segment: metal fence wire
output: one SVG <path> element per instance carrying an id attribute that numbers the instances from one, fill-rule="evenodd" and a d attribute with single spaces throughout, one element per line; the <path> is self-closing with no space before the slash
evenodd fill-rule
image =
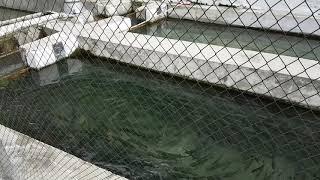
<path id="1" fill-rule="evenodd" d="M 0 174 L 2 179 L 18 180 L 35 179 L 82 179 L 207 180 L 320 180 L 320 63 L 320 0 L 0 0 Z"/>

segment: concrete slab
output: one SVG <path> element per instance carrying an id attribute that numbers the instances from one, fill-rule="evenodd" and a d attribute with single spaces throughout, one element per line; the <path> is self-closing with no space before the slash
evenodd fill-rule
<path id="1" fill-rule="evenodd" d="M 216 0 L 216 5 L 221 4 L 225 5 L 229 5 L 234 4 L 232 5 L 239 6 L 248 8 L 250 7 L 253 9 L 258 9 L 266 11 L 268 10 L 275 11 L 291 12 L 293 14 L 308 15 L 312 15 L 310 14 L 314 13 L 318 15 L 320 14 L 319 9 L 320 8 L 319 4 L 320 0 L 296 0 L 292 1 L 282 0 Z M 212 2 L 211 0 L 198 0 L 198 2 L 200 2 L 204 4 Z"/>
<path id="2" fill-rule="evenodd" d="M 95 15 L 113 16 L 118 15 L 123 15 L 129 13 L 132 9 L 132 1 L 130 0 L 82 0 L 84 3 L 85 7 Z"/>
<path id="3" fill-rule="evenodd" d="M 52 14 L 44 16 L 31 19 L 23 21 L 18 22 L 4 26 L 0 27 L 0 37 L 3 36 L 10 34 L 23 29 L 33 26 L 50 21 L 56 19 L 63 17 L 67 17 L 66 16 L 65 14 L 55 13 L 53 14 Z"/>
<path id="4" fill-rule="evenodd" d="M 4 126 L 0 125 L 0 149 L 2 149 L 0 156 L 2 157 L 0 162 L 2 170 L 1 172 L 2 177 L 8 177 L 15 180 L 20 179 L 50 180 L 53 179 L 61 180 L 74 179 L 105 179 L 109 180 L 114 179 L 124 180 L 127 179 L 109 172 L 90 163 L 84 161 L 72 155 L 25 135 L 8 128 Z"/>
<path id="5" fill-rule="evenodd" d="M 75 21 L 75 22 L 83 24 L 94 21 L 94 18 L 91 12 L 84 7 L 83 3 L 79 0 L 65 0 L 64 13 L 65 13 L 69 15 L 74 15 Z"/>
<path id="6" fill-rule="evenodd" d="M 80 24 L 76 24 L 70 21 L 56 20 L 50 21 L 46 23 L 41 24 L 41 26 L 57 31 L 62 31 L 66 34 L 70 34 L 71 33 L 76 36 L 82 35 L 87 36 L 90 34 L 100 34 L 104 33 L 106 34 L 111 33 L 111 34 L 129 30 L 131 26 L 131 22 L 130 18 L 119 16 L 114 16 L 112 17 L 100 20 L 95 22 L 89 23 L 84 24 L 84 25 Z"/>
<path id="7" fill-rule="evenodd" d="M 40 69 L 55 63 L 56 62 L 71 55 L 79 46 L 78 39 L 79 36 L 88 36 L 91 34 L 95 35 L 104 34 L 114 34 L 119 32 L 126 31 L 131 27 L 131 20 L 128 18 L 117 16 L 115 16 L 110 18 L 101 20 L 96 22 L 84 24 L 76 24 L 69 21 L 60 21 L 56 20 L 43 24 L 45 27 L 59 32 L 52 35 L 30 43 L 20 46 L 23 52 L 23 58 L 26 64 L 30 67 L 36 69 Z"/>
<path id="8" fill-rule="evenodd" d="M 78 48 L 78 44 L 77 37 L 70 33 L 67 34 L 63 32 L 56 33 L 52 35 L 30 43 L 21 46 L 23 53 L 23 58 L 26 64 L 30 67 L 36 69 L 40 69 L 44 67 L 48 66 L 60 60 L 69 56 Z"/>
<path id="9" fill-rule="evenodd" d="M 23 21 L 28 20 L 35 18 L 41 17 L 44 14 L 42 13 L 36 13 L 32 14 L 16 18 L 3 21 L 0 21 L 0 26 L 2 26 L 15 23 Z"/>
<path id="10" fill-rule="evenodd" d="M 143 6 L 136 9 L 136 16 L 138 19 L 142 19 L 146 21 L 155 21 L 159 19 L 167 17 L 167 15 L 168 7 L 166 3 L 154 1 L 150 1 Z"/>
<path id="11" fill-rule="evenodd" d="M 95 55 L 110 58 L 138 66 L 189 78 L 229 87 L 267 96 L 281 99 L 297 103 L 301 105 L 316 108 L 320 108 L 320 97 L 319 93 L 320 85 L 320 65 L 318 61 L 286 56 L 227 47 L 190 42 L 151 36 L 132 33 L 119 33 L 112 36 L 105 34 L 98 36 L 92 35 L 79 37 L 80 47 L 91 52 Z"/>
<path id="12" fill-rule="evenodd" d="M 320 15 L 314 15 L 313 16 L 307 15 L 295 15 L 289 12 L 279 11 L 274 10 L 266 12 L 265 10 L 249 9 L 240 8 L 236 8 L 217 6 L 195 5 L 188 5 L 184 6 L 178 6 L 168 13 L 168 17 L 173 18 L 179 18 L 199 21 L 204 22 L 214 23 L 221 24 L 228 24 L 237 26 L 241 26 L 257 28 L 270 30 L 291 32 L 294 33 L 298 33 L 315 35 L 319 36 L 320 34 L 319 23 L 320 25 Z"/>

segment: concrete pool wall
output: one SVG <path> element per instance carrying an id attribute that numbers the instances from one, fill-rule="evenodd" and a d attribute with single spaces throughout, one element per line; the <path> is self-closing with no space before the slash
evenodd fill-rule
<path id="1" fill-rule="evenodd" d="M 320 87 L 320 66 L 319 61 L 308 59 L 242 49 L 222 46 L 205 44 L 172 39 L 139 34 L 128 32 L 131 25 L 127 18 L 115 18 L 107 19 L 92 23 L 83 24 L 76 24 L 70 21 L 58 21 L 59 14 L 55 14 L 49 16 L 33 19 L 27 22 L 23 21 L 15 24 L 11 24 L 1 28 L 0 34 L 3 36 L 32 25 L 40 25 L 60 32 L 49 37 L 29 43 L 20 48 L 27 50 L 23 56 L 28 60 L 33 60 L 26 63 L 33 68 L 38 69 L 52 64 L 61 59 L 53 57 L 54 44 L 60 41 L 65 45 L 71 45 L 73 51 L 78 47 L 88 51 L 97 56 L 114 59 L 118 61 L 160 72 L 164 72 L 176 76 L 181 76 L 190 79 L 209 83 L 269 97 L 286 101 L 290 104 L 297 104 L 311 108 L 319 109 L 320 105 L 320 97 L 319 93 Z M 27 137 L 28 141 L 35 141 L 47 149 L 53 149 L 63 155 L 63 158 L 70 156 L 70 155 L 43 144 L 31 138 Z M 307 25 L 302 28 L 305 33 L 309 33 L 317 27 Z M 180 8 L 181 15 L 187 18 L 185 11 L 187 7 Z M 79 161 L 85 164 L 86 163 L 72 156 L 71 161 Z M 200 9 L 200 15 L 195 12 L 195 16 L 201 20 L 202 17 Z M 14 131 L 12 136 L 23 136 Z M 230 18 L 230 24 L 234 19 L 231 11 Z M 98 168 L 88 163 L 86 169 L 91 167 Z M 54 166 L 46 169 L 55 168 L 64 168 L 62 167 Z M 31 56 L 35 50 L 38 56 Z M 217 9 L 208 12 L 217 13 Z M 102 169 L 97 170 L 104 174 Z M 81 168 L 75 168 L 75 170 L 81 170 Z M 79 171 L 69 172 L 71 174 Z M 217 17 L 216 14 L 210 17 Z M 192 19 L 192 14 L 188 13 Z M 66 53 L 71 54 L 71 50 Z M 0 125 L 0 129 L 5 128 Z M 10 153 L 10 149 L 5 151 Z M 39 150 L 33 153 L 39 153 Z M 278 30 L 283 27 L 279 26 Z"/>
<path id="2" fill-rule="evenodd" d="M 320 16 L 315 14 L 311 15 L 307 14 L 294 14 L 290 12 L 276 11 L 268 11 L 256 9 L 234 8 L 218 6 L 194 5 L 188 5 L 186 6 L 181 6 L 174 8 L 174 10 L 168 13 L 168 17 L 173 18 L 193 20 L 203 22 L 221 24 L 238 26 L 263 29 L 264 30 L 269 30 L 282 31 L 301 34 L 306 34 L 318 36 L 320 35 L 319 24 L 320 20 Z"/>
<path id="3" fill-rule="evenodd" d="M 99 35 L 79 36 L 80 47 L 91 52 L 95 55 L 115 59 L 120 61 L 138 66 L 189 78 L 190 79 L 198 80 L 233 88 L 280 99 L 295 103 L 312 108 L 320 108 L 320 97 L 319 93 L 320 85 L 319 81 L 320 73 L 320 66 L 318 61 L 253 51 L 234 48 L 183 41 L 126 32 L 110 35 L 103 34 Z"/>
<path id="4" fill-rule="evenodd" d="M 29 179 L 43 180 L 66 179 L 99 179 L 115 180 L 113 179 L 126 180 L 126 178 L 116 175 L 106 170 L 84 161 L 72 155 L 25 135 L 1 125 L 0 126 L 0 150 L 2 150 L 0 153 L 1 160 L 0 161 L 0 177 L 5 177 L 12 180 Z"/>

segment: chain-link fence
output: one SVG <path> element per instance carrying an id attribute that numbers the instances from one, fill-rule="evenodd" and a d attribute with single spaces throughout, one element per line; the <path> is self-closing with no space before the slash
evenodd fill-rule
<path id="1" fill-rule="evenodd" d="M 320 11 L 319 0 L 108 0 L 0 0 L 0 174 L 3 179 L 141 179 L 258 180 L 309 180 L 320 179 L 320 63 Z"/>

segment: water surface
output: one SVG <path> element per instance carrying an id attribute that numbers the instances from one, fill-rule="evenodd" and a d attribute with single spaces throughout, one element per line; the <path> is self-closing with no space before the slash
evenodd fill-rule
<path id="1" fill-rule="evenodd" d="M 212 179 L 235 180 L 259 180 L 274 179 L 289 180 L 320 179 L 320 113 L 290 105 L 246 95 L 225 89 L 218 89 L 208 85 L 188 81 L 110 62 L 97 59 L 92 61 L 69 59 L 6 84 L 0 88 L 0 122 L 6 126 L 31 136 L 111 171 L 131 179 Z"/>
<path id="2" fill-rule="evenodd" d="M 10 8 L 0 7 L 0 21 L 4 21 L 6 20 L 13 19 L 24 16 L 31 14 L 32 13 L 24 11 L 11 9 Z"/>

